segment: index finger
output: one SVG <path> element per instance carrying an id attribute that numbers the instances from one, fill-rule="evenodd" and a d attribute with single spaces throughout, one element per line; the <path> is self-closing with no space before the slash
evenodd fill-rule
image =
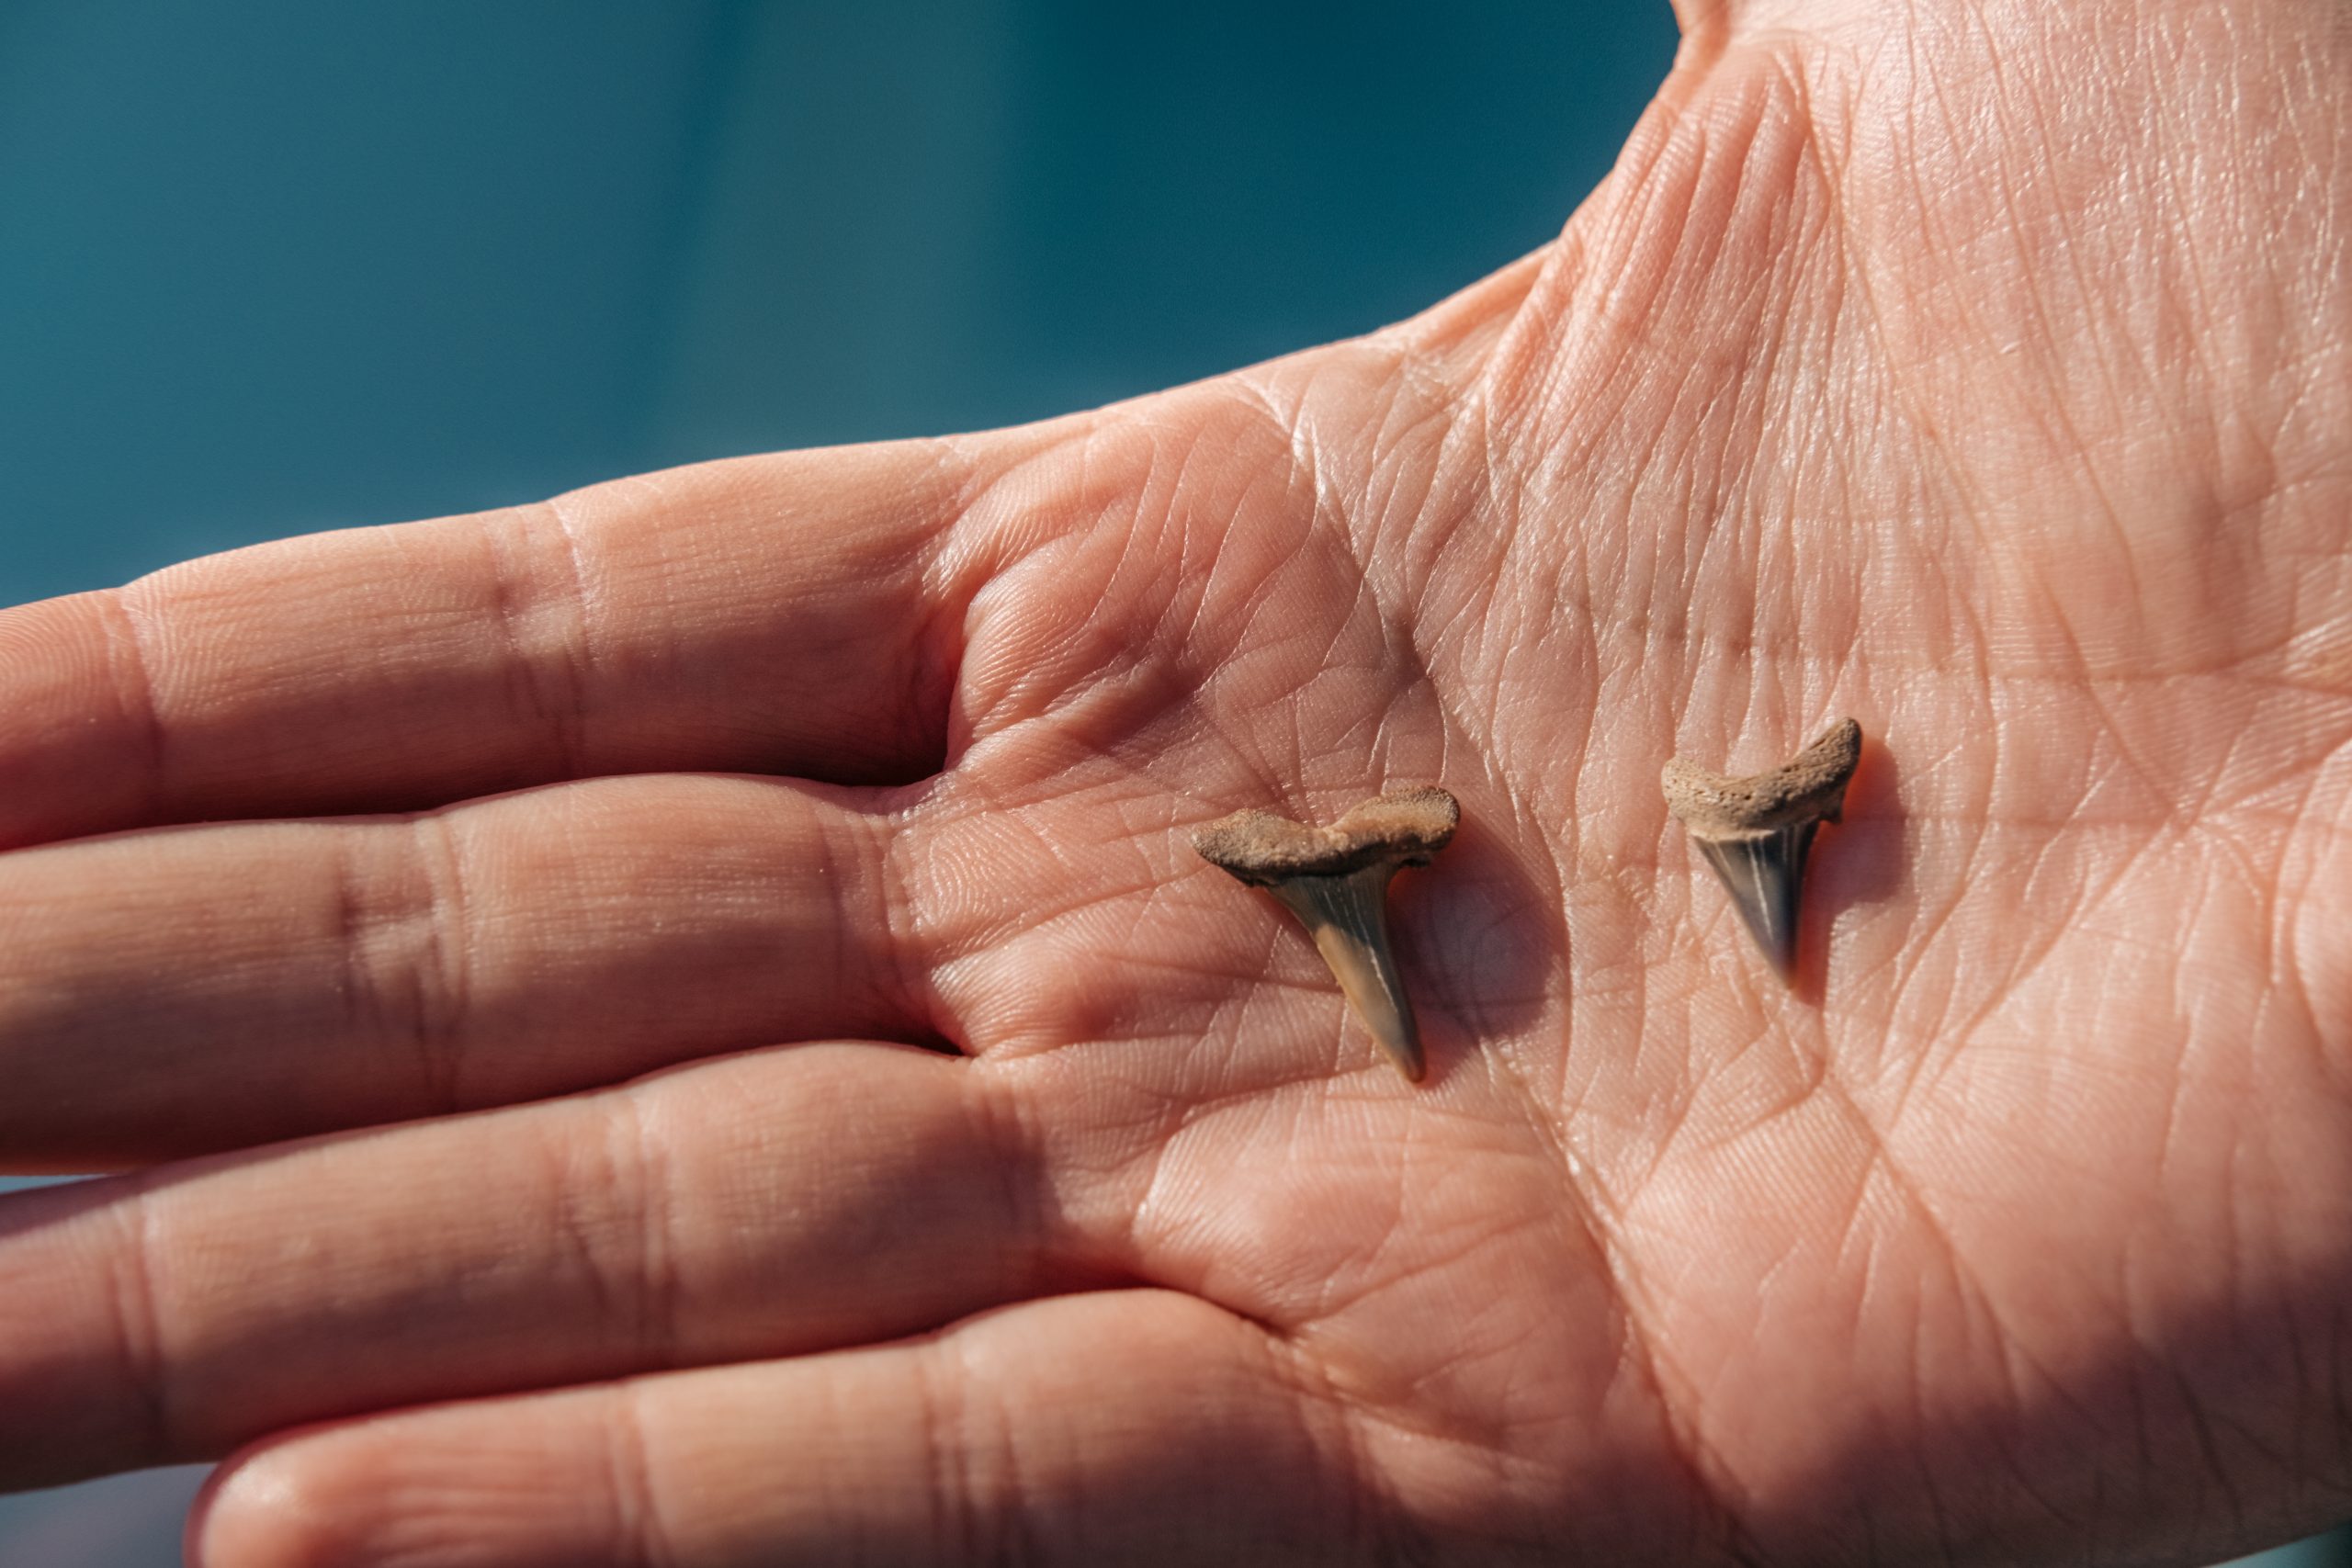
<path id="1" fill-rule="evenodd" d="M 944 750 L 961 612 L 977 570 L 947 547 L 952 525 L 994 473 L 1018 460 L 1023 442 L 995 437 L 843 448 L 707 464 L 594 488 L 542 505 L 280 541 L 173 568 L 126 587 L 0 611 L 0 848 L 153 824 L 215 818 L 414 809 L 551 780 L 653 770 L 768 772 L 846 783 L 904 781 L 935 770 Z"/>

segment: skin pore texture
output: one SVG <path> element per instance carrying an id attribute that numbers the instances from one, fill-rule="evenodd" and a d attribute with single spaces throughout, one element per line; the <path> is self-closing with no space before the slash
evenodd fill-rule
<path id="1" fill-rule="evenodd" d="M 1388 332 L 1052 423 L 955 439 L 746 458 L 601 486 L 538 507 L 277 543 L 0 616 L 0 1160 L 119 1177 L 0 1198 L 0 1480 L 17 1486 L 233 1453 L 189 1531 L 203 1568 L 743 1568 L 795 1563 L 2204 1563 L 2352 1514 L 2352 13 L 2336 0 L 1691 5 L 1679 62 L 1612 173 L 1548 247 Z M 1190 830 L 1245 806 L 1321 823 L 1383 788 L 1431 780 L 1461 800 L 1461 832 L 1388 906 L 1429 1063 L 1418 1087 L 1376 1056 L 1297 927 L 1190 851 Z M 1761 964 L 1658 791 L 1668 756 L 1754 773 L 1851 714 L 1869 739 L 1838 826 L 1815 846 L 1794 987 Z"/>

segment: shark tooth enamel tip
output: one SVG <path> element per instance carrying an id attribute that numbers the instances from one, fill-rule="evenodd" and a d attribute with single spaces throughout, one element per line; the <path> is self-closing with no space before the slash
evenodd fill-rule
<path id="1" fill-rule="evenodd" d="M 1668 805 L 1722 880 L 1755 942 L 1784 980 L 1794 976 L 1804 878 L 1810 847 L 1821 824 L 1839 820 L 1845 792 L 1859 761 L 1862 731 L 1851 718 L 1837 723 L 1787 764 L 1743 778 L 1729 778 L 1676 757 L 1666 764 L 1661 780 Z"/>
<path id="2" fill-rule="evenodd" d="M 1401 866 L 1425 864 L 1449 841 L 1459 823 L 1459 804 L 1444 789 L 1425 785 L 1389 792 L 1356 806 L 1328 828 L 1314 828 L 1261 810 L 1241 810 L 1197 829 L 1191 842 L 1198 854 L 1246 884 L 1265 888 L 1301 922 L 1371 1034 L 1408 1080 L 1419 1081 L 1426 1069 L 1416 1021 L 1395 962 L 1387 930 L 1385 897 L 1390 878 Z"/>

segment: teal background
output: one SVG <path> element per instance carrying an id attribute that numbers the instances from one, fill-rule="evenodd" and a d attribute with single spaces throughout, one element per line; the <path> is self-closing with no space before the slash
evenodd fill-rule
<path id="1" fill-rule="evenodd" d="M 1606 167 L 1672 48 L 1666 6 L 1507 0 L 1464 6 L 1219 0 L 1146 11 L 1086 0 L 861 0 L 854 6 L 730 0 L 411 0 L 367 6 L 307 0 L 0 0 L 0 604 L 110 583 L 191 554 L 289 533 L 480 508 L 652 467 L 751 450 L 985 426 L 1066 412 L 1384 324 L 1544 242 Z"/>
<path id="2" fill-rule="evenodd" d="M 190 555 L 298 532 L 494 506 L 644 468 L 752 450 L 930 433 L 1027 420 L 1144 391 L 1383 324 L 1544 243 L 1605 170 L 1672 51 L 1666 0 L 1499 0 L 1463 5 L 1217 0 L 1148 9 L 1083 0 L 0 0 L 0 604 L 110 584 Z M 0 1564 L 61 1568 L 168 1568 L 198 1471 L 180 1469 L 0 1501 Z M 2352 1551 L 2314 1545 L 2304 1561 L 2352 1563 Z"/>

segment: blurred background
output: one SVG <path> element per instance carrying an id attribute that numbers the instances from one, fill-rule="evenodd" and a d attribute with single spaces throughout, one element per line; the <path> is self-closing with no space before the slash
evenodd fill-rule
<path id="1" fill-rule="evenodd" d="M 499 0 L 329 6 L 296 0 L 0 0 L 0 603 L 112 583 L 188 555 L 288 533 L 486 507 L 649 468 L 752 450 L 981 427 L 1067 412 L 1385 324 L 1546 241 L 1605 168 L 1671 52 L 1667 1 L 1507 0 L 1458 6 L 1316 0 L 1210 0 L 1145 10 L 1078 0 Z"/>
<path id="2" fill-rule="evenodd" d="M 1667 0 L 1489 0 L 1443 6 L 1369 0 L 1207 0 L 1154 8 L 1079 0 L 435 0 L 332 7 L 310 0 L 0 0 L 0 604 L 115 583 L 187 556 L 294 533 L 498 506 L 636 470 L 746 451 L 924 434 L 1028 420 L 1128 395 L 1385 324 L 1547 240 L 1601 175 L 1670 58 Z M 193 1469 L 0 1500 L 4 1568 L 171 1568 Z M 2260 1561 L 2352 1565 L 2341 1539 Z"/>

